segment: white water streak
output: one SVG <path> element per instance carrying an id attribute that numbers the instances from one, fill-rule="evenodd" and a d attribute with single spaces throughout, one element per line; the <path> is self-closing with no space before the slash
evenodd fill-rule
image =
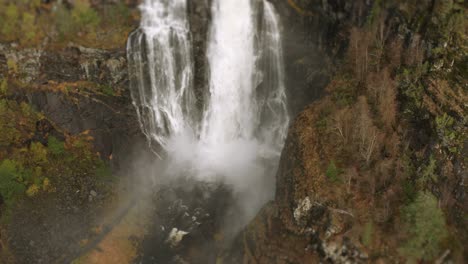
<path id="1" fill-rule="evenodd" d="M 132 33 L 129 37 L 127 45 L 127 54 L 129 62 L 129 68 L 132 98 L 137 111 L 142 129 L 153 148 L 160 145 L 164 148 L 169 138 L 181 132 L 193 124 L 190 113 L 195 109 L 195 100 L 193 92 L 193 69 L 192 54 L 185 0 L 169 0 L 165 1 L 145 0 L 140 6 L 142 17 L 140 28 Z"/>
<path id="2" fill-rule="evenodd" d="M 203 109 L 196 109 L 193 87 L 193 67 L 186 4 L 184 0 L 147 0 L 141 6 L 143 17 L 140 28 L 129 36 L 128 47 L 132 95 L 143 131 L 153 146 L 162 146 L 172 164 L 170 171 L 175 174 L 189 174 L 204 180 L 209 180 L 221 178 L 242 190 L 261 185 L 267 174 L 272 183 L 271 175 L 277 163 L 286 135 L 289 119 L 286 104 L 282 50 L 279 19 L 271 3 L 265 0 L 213 0 L 211 26 L 207 54 L 210 71 L 210 79 L 206 93 L 207 102 Z M 196 118 L 200 110 L 202 114 L 201 118 Z"/>

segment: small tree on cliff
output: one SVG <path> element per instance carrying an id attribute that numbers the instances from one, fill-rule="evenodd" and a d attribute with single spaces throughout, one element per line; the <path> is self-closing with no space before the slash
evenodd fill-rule
<path id="1" fill-rule="evenodd" d="M 339 177 L 340 171 L 340 170 L 336 165 L 334 161 L 332 160 L 327 168 L 326 173 L 327 178 L 333 182 L 338 182 L 339 180 L 338 175 Z"/>
<path id="2" fill-rule="evenodd" d="M 403 210 L 404 221 L 406 222 L 408 234 L 408 239 L 400 250 L 400 252 L 412 262 L 419 260 L 431 260 L 439 254 L 440 250 L 440 243 L 447 235 L 447 233 L 444 214 L 438 206 L 437 198 L 431 193 L 425 192 L 419 192 L 414 202 L 406 206 Z"/>

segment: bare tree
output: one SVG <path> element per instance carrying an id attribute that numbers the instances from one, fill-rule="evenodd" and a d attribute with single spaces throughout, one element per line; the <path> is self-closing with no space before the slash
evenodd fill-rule
<path id="1" fill-rule="evenodd" d="M 372 156 L 377 146 L 378 130 L 373 124 L 372 119 L 370 115 L 369 106 L 365 97 L 362 96 L 358 98 L 358 102 L 356 112 L 357 119 L 355 123 L 354 135 L 358 146 L 358 151 L 361 156 L 366 162 L 366 165 L 370 163 Z"/>
<path id="2" fill-rule="evenodd" d="M 352 28 L 350 34 L 350 47 L 348 53 L 348 58 L 352 63 L 354 67 L 353 68 L 354 73 L 357 79 L 361 81 L 365 79 L 366 74 L 368 70 L 369 55 L 370 45 L 370 34 L 357 28 Z"/>
<path id="3" fill-rule="evenodd" d="M 350 108 L 346 107 L 336 112 L 334 116 L 332 118 L 332 124 L 331 128 L 332 132 L 338 136 L 343 142 L 343 145 L 347 145 L 349 141 L 350 136 L 352 127 L 352 112 Z"/>

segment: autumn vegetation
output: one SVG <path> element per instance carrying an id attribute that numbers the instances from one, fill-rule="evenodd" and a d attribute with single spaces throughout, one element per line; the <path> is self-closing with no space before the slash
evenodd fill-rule
<path id="1" fill-rule="evenodd" d="M 468 76 L 467 3 L 459 0 L 434 1 L 432 6 L 404 0 L 388 1 L 376 0 L 364 24 L 348 28 L 346 34 L 348 41 L 345 55 L 338 68 L 333 72 L 325 96 L 310 106 L 314 117 L 306 129 L 312 129 L 319 139 L 313 147 L 319 149 L 320 161 L 311 165 L 318 168 L 328 186 L 332 186 L 330 193 L 343 210 L 353 215 L 353 227 L 346 235 L 369 252 L 369 260 L 373 263 L 385 258 L 391 263 L 405 262 L 418 263 L 442 261 L 449 253 L 456 264 L 467 260 L 468 228 L 466 217 L 465 185 L 467 154 L 467 83 Z M 121 92 L 113 87 L 90 82 L 58 83 L 50 81 L 42 85 L 24 87 L 18 80 L 18 67 L 14 60 L 7 60 L 8 74 L 0 77 L 0 228 L 10 221 L 15 210 L 20 210 L 23 203 L 53 197 L 64 198 L 72 191 L 81 190 L 74 204 L 86 204 L 90 190 L 110 193 L 112 177 L 108 166 L 93 148 L 93 140 L 88 131 L 73 135 L 63 131 L 18 94 L 23 89 L 41 89 L 59 93 L 74 100 L 73 96 L 120 96 Z M 15 44 L 19 48 L 41 47 L 46 49 L 62 48 L 72 43 L 89 47 L 115 49 L 123 47 L 128 34 L 138 20 L 138 15 L 123 1 L 96 6 L 87 0 L 45 2 L 38 0 L 0 0 L 0 42 Z M 310 16 L 315 15 L 301 9 L 296 0 L 287 0 L 288 4 L 301 15 Z M 6 248 L 0 238 L 0 251 Z"/>
<path id="2" fill-rule="evenodd" d="M 2 92 L 0 96 L 0 143 L 0 219 L 8 223 L 11 212 L 17 201 L 24 199 L 34 199 L 38 196 L 45 195 L 58 195 L 65 190 L 64 186 L 72 185 L 79 189 L 100 189 L 105 186 L 101 185 L 111 177 L 110 171 L 98 153 L 94 152 L 92 143 L 94 139 L 88 135 L 89 130 L 77 135 L 71 135 L 54 126 L 43 114 L 34 110 L 32 106 L 25 102 L 19 102 L 10 99 L 12 90 L 8 86 L 8 82 L 2 81 Z M 83 198 L 87 199 L 86 193 Z"/>
<path id="3" fill-rule="evenodd" d="M 19 1 L 1 0 L 0 3 L 0 23 L 2 26 L 0 29 L 0 41 L 5 42 L 18 42 L 22 47 L 52 46 L 66 46 L 69 42 L 90 47 L 105 48 L 117 48 L 122 46 L 126 41 L 127 35 L 133 28 L 138 18 L 138 14 L 132 12 L 124 2 L 120 1 L 102 6 L 99 9 L 91 4 L 89 0 L 61 1 L 61 3 L 54 1 L 47 4 L 40 0 L 23 0 Z"/>
<path id="4" fill-rule="evenodd" d="M 463 259 L 463 245 L 467 240 L 465 220 L 455 215 L 464 208 L 463 201 L 453 198 L 462 177 L 454 166 L 466 166 L 466 153 L 462 155 L 466 139 L 466 82 L 466 68 L 467 49 L 466 34 L 467 26 L 462 17 L 466 16 L 466 7 L 455 1 L 436 1 L 433 12 L 428 14 L 417 7 L 404 1 L 394 4 L 376 1 L 368 17 L 366 25 L 349 29 L 348 51 L 340 68 L 335 73 L 327 89 L 328 95 L 313 107 L 318 116 L 314 126 L 320 137 L 321 153 L 326 159 L 323 163 L 323 171 L 330 183 L 348 194 L 338 199 L 358 216 L 360 229 L 355 235 L 371 253 L 371 259 L 378 260 L 381 255 L 394 255 L 395 259 L 403 258 L 410 262 L 429 261 L 452 254 L 459 261 Z M 406 21 L 408 28 L 392 23 L 391 8 L 397 8 Z M 415 31 L 414 35 L 404 38 L 404 30 Z"/>

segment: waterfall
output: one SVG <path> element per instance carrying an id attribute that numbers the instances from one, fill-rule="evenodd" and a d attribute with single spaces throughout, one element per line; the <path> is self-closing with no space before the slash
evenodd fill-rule
<path id="1" fill-rule="evenodd" d="M 153 149 L 159 146 L 166 147 L 167 141 L 170 137 L 193 125 L 195 102 L 193 87 L 193 73 L 192 50 L 185 0 L 145 0 L 140 6 L 142 17 L 140 27 L 129 36 L 127 46 L 131 92 L 133 103 L 136 108 L 142 130 L 147 137 Z"/>
<path id="2" fill-rule="evenodd" d="M 210 67 L 209 101 L 203 121 L 201 140 L 208 144 L 221 144 L 238 139 L 250 140 L 254 138 L 254 134 L 256 122 L 256 106 L 254 80 L 256 55 L 254 48 L 254 20 L 252 7 L 249 0 L 214 0 L 212 11 L 213 15 L 212 27 L 208 47 L 208 59 Z"/>
<path id="3" fill-rule="evenodd" d="M 140 6 L 143 16 L 140 28 L 129 36 L 127 48 L 132 96 L 142 129 L 154 149 L 160 146 L 172 165 L 169 169 L 176 174 L 189 174 L 204 180 L 221 178 L 228 183 L 245 190 L 262 184 L 263 178 L 268 175 L 270 184 L 272 171 L 276 166 L 286 135 L 289 119 L 286 103 L 282 50 L 279 19 L 272 4 L 265 0 L 212 0 L 212 18 L 207 50 L 210 77 L 207 86 L 205 104 L 201 109 L 196 109 L 193 87 L 193 66 L 189 27 L 185 0 L 146 0 Z"/>
<path id="4" fill-rule="evenodd" d="M 260 45 L 259 49 L 257 71 L 261 78 L 258 82 L 261 82 L 258 88 L 256 100 L 260 110 L 257 125 L 260 129 L 258 137 L 264 139 L 267 146 L 269 146 L 274 155 L 279 156 L 283 146 L 284 141 L 287 135 L 287 130 L 289 122 L 289 118 L 287 106 L 287 101 L 285 89 L 284 70 L 284 66 L 279 17 L 271 3 L 267 1 L 263 1 L 263 18 L 259 41 Z"/>

